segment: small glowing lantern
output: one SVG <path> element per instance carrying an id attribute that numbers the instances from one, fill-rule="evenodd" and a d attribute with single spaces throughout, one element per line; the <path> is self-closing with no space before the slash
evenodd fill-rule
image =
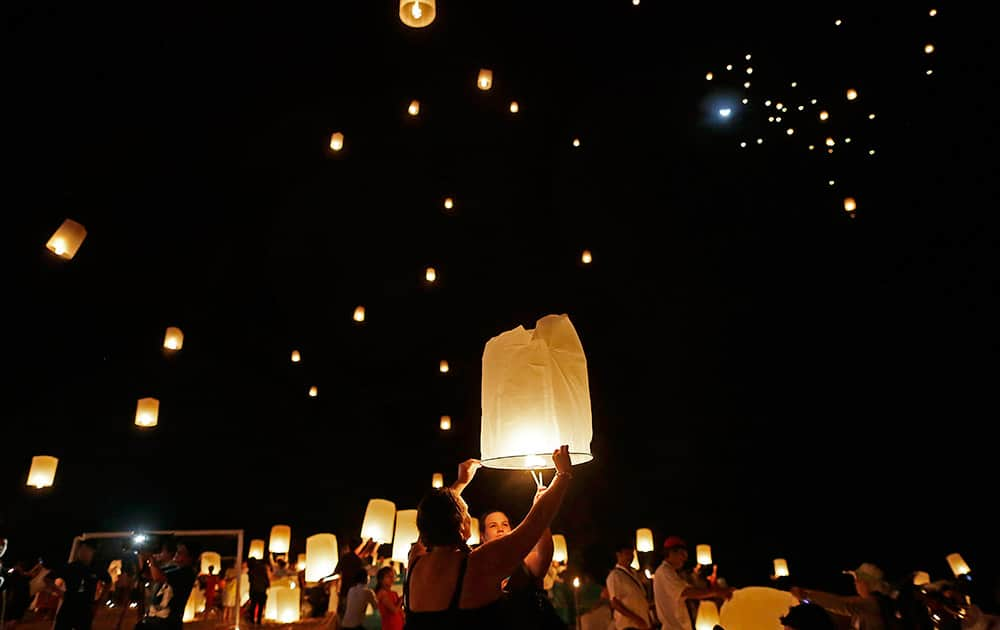
<path id="1" fill-rule="evenodd" d="M 419 532 L 416 524 L 417 514 L 417 510 L 413 509 L 409 510 L 401 510 L 396 513 L 395 528 L 393 539 L 392 560 L 400 563 L 407 564 L 409 551 L 412 544 L 418 540 L 419 536 Z"/>
<path id="2" fill-rule="evenodd" d="M 923 571 L 914 572 L 913 581 L 914 586 L 922 586 L 930 583 L 930 577 L 928 573 Z"/>
<path id="3" fill-rule="evenodd" d="M 452 425 L 451 417 L 447 415 L 442 415 L 440 419 L 440 430 L 450 430 Z"/>
<path id="4" fill-rule="evenodd" d="M 414 116 L 418 116 L 420 109 L 420 102 L 417 100 L 412 100 L 408 107 L 408 111 L 409 115 Z"/>
<path id="5" fill-rule="evenodd" d="M 644 570 L 644 573 L 647 579 L 653 579 L 653 575 L 648 568 Z"/>
<path id="6" fill-rule="evenodd" d="M 654 550 L 653 534 L 650 528 L 641 528 L 636 530 L 636 550 L 642 552 L 650 552 Z"/>
<path id="7" fill-rule="evenodd" d="M 844 199 L 844 210 L 847 212 L 854 212 L 857 206 L 854 197 L 848 197 Z"/>
<path id="8" fill-rule="evenodd" d="M 51 487 L 54 482 L 54 478 L 58 463 L 58 458 L 51 456 L 39 455 L 33 457 L 26 485 L 38 488 Z"/>
<path id="9" fill-rule="evenodd" d="M 715 602 L 708 600 L 701 600 L 699 604 L 695 625 L 695 630 L 713 630 L 720 623 L 719 612 L 718 608 Z"/>
<path id="10" fill-rule="evenodd" d="M 415 28 L 422 28 L 427 26 L 433 22 L 436 16 L 436 0 L 400 0 L 399 18 L 406 25 Z"/>
<path id="11" fill-rule="evenodd" d="M 827 121 L 829 117 L 829 113 L 824 110 L 819 112 L 819 119 L 822 121 Z"/>
<path id="12" fill-rule="evenodd" d="M 847 100 L 852 101 L 857 99 L 858 97 L 858 92 L 854 89 L 852 88 L 847 90 L 846 95 Z"/>
<path id="13" fill-rule="evenodd" d="M 435 267 L 427 267 L 425 271 L 425 278 L 428 283 L 432 283 L 435 282 L 437 277 Z"/>
<path id="14" fill-rule="evenodd" d="M 518 113 L 519 111 L 519 105 L 517 101 L 512 101 L 510 104 L 510 112 L 513 113 Z"/>
<path id="15" fill-rule="evenodd" d="M 486 69 L 481 69 L 478 76 L 477 85 L 480 89 L 485 91 L 491 89 L 493 81 L 493 74 L 492 70 Z"/>
<path id="16" fill-rule="evenodd" d="M 633 558 L 631 564 L 630 562 L 630 567 L 636 570 L 640 570 L 640 564 L 638 558 L 637 551 L 633 549 Z"/>
<path id="17" fill-rule="evenodd" d="M 592 261 L 592 253 L 588 250 L 584 250 L 581 256 L 581 260 L 583 264 L 590 264 Z"/>
<path id="18" fill-rule="evenodd" d="M 367 506 L 360 536 L 364 540 L 371 539 L 378 543 L 392 543 L 394 517 L 396 511 L 394 502 L 382 499 L 371 499 Z"/>
<path id="19" fill-rule="evenodd" d="M 284 554 L 288 552 L 290 547 L 290 537 L 291 531 L 289 525 L 274 525 L 272 528 L 268 548 L 271 553 L 280 554 Z"/>
<path id="20" fill-rule="evenodd" d="M 789 577 L 789 571 L 786 559 L 782 558 L 778 558 L 773 560 L 774 572 L 775 577 Z"/>
<path id="21" fill-rule="evenodd" d="M 209 551 L 207 551 L 200 554 L 200 574 L 210 574 L 209 568 L 213 567 L 216 575 L 221 574 L 221 565 L 222 559 L 220 553 Z"/>
<path id="22" fill-rule="evenodd" d="M 314 398 L 318 396 L 318 387 L 316 386 L 311 386 L 308 391 L 308 393 L 309 397 L 313 397 Z"/>
<path id="23" fill-rule="evenodd" d="M 443 473 L 433 473 L 432 478 L 432 488 L 442 488 L 444 484 L 443 477 Z"/>
<path id="24" fill-rule="evenodd" d="M 574 577 L 573 582 L 573 584 L 574 588 L 579 588 L 581 583 L 579 577 Z M 639 2 L 635 2 L 636 5 Z"/>
<path id="25" fill-rule="evenodd" d="M 365 306 L 357 306 L 354 312 L 353 319 L 357 322 L 365 322 Z"/>
<path id="26" fill-rule="evenodd" d="M 301 356 L 299 351 L 297 350 L 293 350 L 291 354 L 291 360 L 293 363 L 297 363 L 301 361 Z"/>
<path id="27" fill-rule="evenodd" d="M 451 210 L 454 206 L 454 202 L 452 198 L 448 197 L 444 199 L 443 205 L 446 210 Z"/>
<path id="28" fill-rule="evenodd" d="M 553 562 L 564 563 L 568 561 L 568 552 L 565 538 L 563 535 L 556 534 L 552 535 L 553 547 L 553 554 L 552 558 Z"/>
<path id="29" fill-rule="evenodd" d="M 331 135 L 330 144 L 330 148 L 334 151 L 338 151 L 342 150 L 344 143 L 344 137 L 343 133 L 339 132 L 335 132 Z"/>
<path id="30" fill-rule="evenodd" d="M 304 571 L 307 567 L 307 563 L 306 559 L 308 554 L 303 553 L 299 553 L 297 557 L 297 561 L 295 566 L 296 570 L 300 572 Z"/>
<path id="31" fill-rule="evenodd" d="M 86 229 L 80 224 L 73 220 L 66 218 L 46 244 L 46 248 L 61 258 L 68 260 L 72 259 L 79 249 L 87 233 Z"/>
<path id="32" fill-rule="evenodd" d="M 439 369 L 440 373 L 448 373 L 450 368 L 447 360 L 441 360 L 439 364 Z"/>
<path id="33" fill-rule="evenodd" d="M 265 543 L 262 539 L 251 539 L 248 555 L 248 558 L 263 559 L 264 555 Z"/>
<path id="34" fill-rule="evenodd" d="M 138 400 L 136 410 L 134 424 L 140 427 L 157 427 L 158 419 L 159 402 L 157 398 L 147 397 Z"/>
<path id="35" fill-rule="evenodd" d="M 831 147 L 835 146 L 835 140 L 831 137 L 827 137 L 825 141 L 826 146 Z"/>
<path id="36" fill-rule="evenodd" d="M 970 569 L 969 567 L 959 553 L 952 553 L 947 556 L 946 559 L 952 571 L 956 578 L 970 573 Z"/>
<path id="37" fill-rule="evenodd" d="M 527 330 L 521 326 L 496 336 L 486 344 L 483 355 L 481 449 L 483 464 L 489 467 L 512 469 L 540 469 L 552 467 L 551 455 L 561 444 L 567 444 L 575 464 L 593 460 L 590 448 L 592 425 L 586 358 L 576 331 L 567 315 L 549 315 L 537 321 L 535 330 Z"/>
<path id="38" fill-rule="evenodd" d="M 788 135 L 792 135 L 794 134 L 794 130 L 793 128 L 789 128 L 786 130 L 786 134 Z"/>
<path id="39" fill-rule="evenodd" d="M 579 147 L 581 146 L 581 142 L 579 138 L 574 138 L 572 142 L 572 145 L 575 147 Z"/>
<path id="40" fill-rule="evenodd" d="M 933 44 L 926 44 L 924 48 L 924 52 L 927 54 L 930 54 L 934 52 L 935 48 Z"/>
<path id="41" fill-rule="evenodd" d="M 466 543 L 471 546 L 480 544 L 481 541 L 480 536 L 480 523 L 478 518 L 472 517 L 470 520 L 470 536 Z"/>
<path id="42" fill-rule="evenodd" d="M 713 73 L 712 72 L 708 72 L 707 74 L 706 72 L 705 78 L 706 80 L 711 81 L 714 77 Z"/>
<path id="43" fill-rule="evenodd" d="M 697 563 L 703 565 L 711 565 L 712 563 L 711 549 L 710 545 L 704 544 L 700 544 L 696 546 L 696 551 Z"/>
<path id="44" fill-rule="evenodd" d="M 336 536 L 330 533 L 320 533 L 306 538 L 306 571 L 305 578 L 307 582 L 318 582 L 322 579 L 333 574 L 339 561 L 339 550 Z"/>
<path id="45" fill-rule="evenodd" d="M 935 9 L 930 9 L 929 12 L 929 16 L 932 17 L 936 16 L 937 14 L 937 10 Z"/>
<path id="46" fill-rule="evenodd" d="M 181 349 L 183 345 L 183 333 L 178 327 L 168 327 L 166 330 L 163 346 L 166 349 L 176 351 Z"/>

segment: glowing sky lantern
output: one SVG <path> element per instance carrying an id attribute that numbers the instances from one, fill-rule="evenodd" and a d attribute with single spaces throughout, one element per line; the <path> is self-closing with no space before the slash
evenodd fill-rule
<path id="1" fill-rule="evenodd" d="M 480 70 L 477 80 L 477 87 L 481 90 L 485 91 L 491 89 L 493 82 L 493 71 L 485 68 Z"/>
<path id="2" fill-rule="evenodd" d="M 786 130 L 786 134 L 788 135 L 792 135 L 794 134 L 794 130 L 793 128 L 789 128 Z"/>
<path id="3" fill-rule="evenodd" d="M 470 520 L 470 536 L 466 542 L 469 546 L 481 544 L 480 531 L 480 522 L 478 518 L 472 517 Z"/>
<path id="4" fill-rule="evenodd" d="M 705 76 L 705 79 L 709 81 L 713 80 L 714 76 L 712 72 L 708 72 Z"/>
<path id="5" fill-rule="evenodd" d="M 291 531 L 290 526 L 281 524 L 272 526 L 268 548 L 271 553 L 280 554 L 284 554 L 288 552 L 290 547 L 290 539 Z"/>
<path id="6" fill-rule="evenodd" d="M 847 100 L 852 101 L 857 99 L 858 97 L 858 92 L 854 89 L 852 88 L 847 90 L 846 95 Z"/>
<path id="7" fill-rule="evenodd" d="M 715 602 L 708 600 L 702 600 L 699 603 L 695 624 L 695 630 L 713 630 L 720 622 L 719 611 Z"/>
<path id="8" fill-rule="evenodd" d="M 517 101 L 512 101 L 510 104 L 510 112 L 513 113 L 518 113 L 519 111 L 519 105 Z"/>
<path id="9" fill-rule="evenodd" d="M 432 478 L 432 488 L 442 488 L 444 484 L 443 475 L 442 473 L 433 473 Z"/>
<path id="10" fill-rule="evenodd" d="M 450 197 L 446 197 L 448 198 L 445 198 L 443 203 L 444 209 L 449 210 L 453 209 L 454 205 L 454 200 Z"/>
<path id="11" fill-rule="evenodd" d="M 970 573 L 970 568 L 959 553 L 952 553 L 947 556 L 946 559 L 953 573 L 956 578 Z"/>
<path id="12" fill-rule="evenodd" d="M 711 549 L 710 545 L 704 544 L 700 544 L 696 546 L 696 553 L 697 563 L 703 565 L 712 565 L 712 560 Z"/>
<path id="13" fill-rule="evenodd" d="M 353 318 L 355 322 L 365 322 L 365 306 L 357 306 L 354 311 Z"/>
<path id="14" fill-rule="evenodd" d="M 593 459 L 590 449 L 592 423 L 586 358 L 576 331 L 567 315 L 549 315 L 537 320 L 535 330 L 526 330 L 523 326 L 504 332 L 487 342 L 483 353 L 482 386 L 481 460 L 485 466 L 512 469 L 543 469 L 552 467 L 551 454 L 563 444 L 567 444 L 574 464 L 584 463 Z"/>
<path id="15" fill-rule="evenodd" d="M 305 578 L 306 582 L 318 582 L 325 577 L 332 575 L 339 561 L 339 549 L 336 536 L 330 533 L 320 533 L 307 537 L 306 542 L 306 569 Z"/>
<path id="16" fill-rule="evenodd" d="M 301 361 L 301 355 L 299 351 L 297 350 L 293 350 L 291 354 L 291 360 L 293 363 L 297 363 Z"/>
<path id="17" fill-rule="evenodd" d="M 653 534 L 650 528 L 641 528 L 636 530 L 636 550 L 640 552 L 650 552 L 654 550 Z"/>
<path id="18" fill-rule="evenodd" d="M 927 54 L 931 54 L 934 52 L 935 48 L 933 44 L 926 44 L 924 47 L 924 52 Z"/>
<path id="19" fill-rule="evenodd" d="M 638 557 L 636 550 L 633 550 L 633 558 L 630 564 L 630 567 L 636 570 L 640 570 L 640 565 Z"/>
<path id="20" fill-rule="evenodd" d="M 135 425 L 141 427 L 155 427 L 158 423 L 158 416 L 159 402 L 157 398 L 147 397 L 138 400 L 136 410 L 134 421 Z"/>
<path id="21" fill-rule="evenodd" d="M 843 205 L 846 212 L 853 212 L 856 210 L 857 206 L 855 199 L 852 197 L 848 197 L 844 199 Z"/>
<path id="22" fill-rule="evenodd" d="M 396 513 L 394 536 L 393 535 L 392 561 L 400 562 L 405 565 L 408 561 L 408 555 L 412 544 L 418 540 L 419 536 L 419 532 L 416 524 L 417 514 L 417 510 L 413 509 L 409 510 L 401 510 Z"/>
<path id="23" fill-rule="evenodd" d="M 451 416 L 446 415 L 442 415 L 440 419 L 440 430 L 450 430 L 452 426 Z"/>
<path id="24" fill-rule="evenodd" d="M 579 588 L 581 584 L 579 577 L 574 577 L 573 582 L 572 581 L 574 589 L 575 588 Z M 638 4 L 637 2 L 634 4 Z"/>
<path id="25" fill-rule="evenodd" d="M 773 560 L 774 572 L 774 576 L 779 577 L 785 577 L 789 576 L 789 572 L 788 565 L 786 559 L 782 558 L 777 558 Z"/>
<path id="26" fill-rule="evenodd" d="M 579 138 L 574 138 L 572 142 L 572 146 L 577 147 L 577 148 L 581 146 L 581 142 Z"/>
<path id="27" fill-rule="evenodd" d="M 436 281 L 437 277 L 436 271 L 434 267 L 427 267 L 425 270 L 425 279 L 428 283 L 432 283 Z"/>
<path id="28" fill-rule="evenodd" d="M 923 571 L 918 571 L 914 573 L 913 580 L 913 585 L 918 586 L 922 586 L 930 583 L 930 577 L 928 573 Z"/>
<path id="29" fill-rule="evenodd" d="M 371 499 L 367 506 L 361 532 L 361 537 L 364 541 L 370 538 L 379 543 L 391 543 L 392 539 L 395 510 L 395 503 L 384 499 Z"/>
<path id="30" fill-rule="evenodd" d="M 250 543 L 248 555 L 249 558 L 264 559 L 265 541 L 261 539 L 253 539 Z"/>
<path id="31" fill-rule="evenodd" d="M 308 391 L 308 396 L 314 398 L 318 396 L 318 387 L 316 386 L 311 386 Z"/>
<path id="32" fill-rule="evenodd" d="M 831 147 L 835 146 L 835 140 L 831 137 L 827 137 L 825 141 L 826 146 Z"/>
<path id="33" fill-rule="evenodd" d="M 449 372 L 450 368 L 447 360 L 441 360 L 439 363 L 439 372 L 443 374 Z"/>
<path id="34" fill-rule="evenodd" d="M 417 100 L 412 100 L 409 105 L 407 111 L 410 116 L 418 116 L 420 109 L 420 102 Z"/>
<path id="35" fill-rule="evenodd" d="M 33 457 L 29 471 L 26 485 L 37 488 L 52 487 L 58 464 L 58 458 L 51 456 L 39 455 Z"/>
<path id="36" fill-rule="evenodd" d="M 200 558 L 200 574 L 210 574 L 209 568 L 213 566 L 215 575 L 221 574 L 221 563 L 222 559 L 219 553 L 211 551 L 206 551 L 201 553 Z"/>
<path id="37" fill-rule="evenodd" d="M 61 258 L 69 260 L 75 256 L 87 234 L 86 229 L 79 223 L 67 218 L 63 222 L 46 244 L 46 248 Z"/>
<path id="38" fill-rule="evenodd" d="M 823 110 L 824 111 L 820 111 L 818 116 L 820 121 L 825 121 L 829 119 L 829 114 L 827 111 Z"/>
<path id="39" fill-rule="evenodd" d="M 929 16 L 933 17 L 937 15 L 937 10 L 935 9 L 930 9 L 928 15 L 929 13 Z"/>
<path id="40" fill-rule="evenodd" d="M 592 253 L 588 250 L 583 250 L 581 256 L 581 260 L 583 264 L 590 264 L 592 261 Z"/>
<path id="41" fill-rule="evenodd" d="M 407 26 L 415 28 L 422 28 L 427 26 L 433 22 L 436 16 L 436 0 L 400 0 L 399 18 Z"/>
<path id="42" fill-rule="evenodd" d="M 568 554 L 565 536 L 558 534 L 552 535 L 553 547 L 553 554 L 552 558 L 553 562 L 564 563 L 568 561 Z"/>
<path id="43" fill-rule="evenodd" d="M 339 151 L 343 149 L 344 143 L 344 137 L 343 133 L 339 132 L 335 132 L 331 134 L 330 142 L 330 146 L 331 150 L 335 151 Z"/>
<path id="44" fill-rule="evenodd" d="M 181 330 L 176 327 L 168 327 L 166 330 L 163 345 L 164 348 L 169 350 L 176 351 L 182 349 L 184 336 Z"/>

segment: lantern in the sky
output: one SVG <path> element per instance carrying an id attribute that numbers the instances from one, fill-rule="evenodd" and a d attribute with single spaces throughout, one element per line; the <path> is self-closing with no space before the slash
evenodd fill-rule
<path id="1" fill-rule="evenodd" d="M 828 120 L 829 116 L 829 114 L 827 111 L 823 110 L 824 111 L 820 111 L 818 116 L 820 121 L 824 121 Z"/>
<path id="2" fill-rule="evenodd" d="M 409 551 L 412 544 L 417 541 L 419 537 L 419 533 L 416 522 L 417 516 L 417 510 L 412 509 L 408 510 L 401 510 L 396 513 L 395 529 L 393 537 L 392 560 L 398 562 L 407 564 Z"/>
<path id="3" fill-rule="evenodd" d="M 249 558 L 263 559 L 265 546 L 265 541 L 261 539 L 253 539 L 250 543 L 248 555 Z"/>
<path id="4" fill-rule="evenodd" d="M 66 218 L 46 244 L 46 248 L 61 258 L 68 260 L 72 259 L 79 249 L 87 233 L 86 229 L 80 224 L 73 220 Z"/>
<path id="5" fill-rule="evenodd" d="M 789 577 L 789 571 L 786 559 L 782 558 L 778 558 L 773 560 L 774 572 L 775 577 Z"/>
<path id="6" fill-rule="evenodd" d="M 357 306 L 354 312 L 353 317 L 354 321 L 359 322 L 365 322 L 365 306 Z"/>
<path id="7" fill-rule="evenodd" d="M 490 467 L 512 469 L 540 469 L 552 467 L 551 455 L 560 445 L 567 444 L 574 464 L 591 461 L 590 442 L 592 437 L 591 414 L 586 358 L 576 331 L 567 315 L 549 315 L 537 321 L 535 330 L 527 330 L 522 326 L 501 334 L 487 342 L 483 353 L 481 455 L 482 464 Z"/>
<path id="8" fill-rule="evenodd" d="M 418 116 L 420 109 L 420 102 L 417 100 L 412 100 L 408 107 L 408 114 L 412 116 Z"/>
<path id="9" fill-rule="evenodd" d="M 293 350 L 291 354 L 291 360 L 293 363 L 297 363 L 301 361 L 301 355 L 299 351 L 297 350 Z"/>
<path id="10" fill-rule="evenodd" d="M 169 350 L 176 351 L 181 349 L 183 345 L 183 333 L 178 327 L 167 327 L 165 335 L 163 345 L 164 348 Z"/>
<path id="11" fill-rule="evenodd" d="M 440 430 L 450 430 L 452 425 L 451 421 L 451 417 L 447 415 L 442 415 L 440 419 Z"/>
<path id="12" fill-rule="evenodd" d="M 574 138 L 572 141 L 572 146 L 575 147 L 579 147 L 581 146 L 581 142 L 579 138 Z"/>
<path id="13" fill-rule="evenodd" d="M 970 573 L 970 568 L 959 553 L 952 553 L 947 556 L 946 559 L 955 577 L 957 578 L 963 575 Z"/>
<path id="14" fill-rule="evenodd" d="M 719 612 L 718 608 L 715 602 L 708 600 L 700 600 L 695 625 L 695 630 L 713 630 L 720 623 Z"/>
<path id="15" fill-rule="evenodd" d="M 653 534 L 650 528 L 641 528 L 636 530 L 636 550 L 642 552 L 650 552 L 654 550 Z"/>
<path id="16" fill-rule="evenodd" d="M 432 478 L 432 488 L 442 488 L 444 484 L 443 479 L 443 473 L 433 473 Z"/>
<path id="17" fill-rule="evenodd" d="M 200 553 L 200 574 L 210 574 L 209 568 L 213 566 L 215 575 L 221 574 L 221 565 L 222 559 L 220 553 L 209 551 Z"/>
<path id="18" fill-rule="evenodd" d="M 480 531 L 480 523 L 478 518 L 472 517 L 470 520 L 470 537 L 466 542 L 469 546 L 481 544 Z"/>
<path id="19" fill-rule="evenodd" d="M 453 209 L 454 205 L 454 202 L 452 198 L 448 197 L 446 198 L 445 198 L 443 203 L 444 209 L 449 210 Z"/>
<path id="20" fill-rule="evenodd" d="M 512 101 L 510 104 L 510 112 L 513 113 L 518 113 L 519 111 L 519 105 L 517 101 Z"/>
<path id="21" fill-rule="evenodd" d="M 711 549 L 710 545 L 704 544 L 700 544 L 696 546 L 696 553 L 697 563 L 701 565 L 712 565 L 712 560 Z"/>
<path id="22" fill-rule="evenodd" d="M 844 199 L 844 210 L 850 213 L 855 211 L 857 206 L 854 197 L 848 197 Z"/>
<path id="23" fill-rule="evenodd" d="M 439 363 L 439 369 L 440 373 L 448 373 L 449 371 L 449 365 L 447 360 L 441 360 Z"/>
<path id="24" fill-rule="evenodd" d="M 38 488 L 51 487 L 54 482 L 54 478 L 58 464 L 58 458 L 51 456 L 39 455 L 33 457 L 26 485 Z"/>
<path id="25" fill-rule="evenodd" d="M 361 539 L 366 540 L 371 539 L 378 543 L 392 543 L 394 517 L 396 511 L 394 502 L 382 499 L 371 499 L 367 505 L 361 532 Z"/>
<path id="26" fill-rule="evenodd" d="M 331 134 L 330 143 L 330 149 L 337 152 L 341 151 L 344 145 L 344 137 L 343 133 L 339 132 L 335 132 Z"/>
<path id="27" fill-rule="evenodd" d="M 303 553 L 299 553 L 297 557 L 297 561 L 295 566 L 296 570 L 300 572 L 305 571 L 307 564 L 306 559 L 308 554 Z"/>
<path id="28" fill-rule="evenodd" d="M 339 561 L 339 550 L 336 536 L 330 533 L 320 533 L 306 538 L 306 561 L 307 559 L 305 578 L 306 582 L 318 582 L 322 579 L 333 574 Z"/>
<path id="29" fill-rule="evenodd" d="M 308 393 L 309 397 L 313 397 L 314 398 L 318 396 L 318 387 L 316 386 L 311 386 L 308 391 Z"/>
<path id="30" fill-rule="evenodd" d="M 437 276 L 436 275 L 436 271 L 434 267 L 427 267 L 425 271 L 425 278 L 428 283 L 432 283 L 436 281 Z"/>
<path id="31" fill-rule="evenodd" d="M 134 422 L 136 426 L 143 427 L 155 427 L 158 423 L 158 416 L 159 402 L 157 398 L 147 397 L 138 400 L 137 405 Z"/>
<path id="32" fill-rule="evenodd" d="M 419 28 L 426 27 L 434 21 L 436 14 L 436 0 L 400 0 L 400 4 L 399 15 L 402 22 L 406 25 L 415 28 Z"/>
<path id="33" fill-rule="evenodd" d="M 923 571 L 918 571 L 914 573 L 913 580 L 913 585 L 918 586 L 922 586 L 930 583 L 930 577 L 928 573 Z"/>
<path id="34" fill-rule="evenodd" d="M 847 90 L 846 95 L 847 100 L 852 101 L 857 99 L 858 97 L 858 92 L 854 89 L 853 88 Z"/>
<path id="35" fill-rule="evenodd" d="M 552 535 L 553 547 L 553 554 L 552 558 L 553 562 L 564 563 L 568 561 L 568 554 L 566 541 L 563 535 L 556 534 Z"/>
<path id="36" fill-rule="evenodd" d="M 631 564 L 630 562 L 630 567 L 636 570 L 640 570 L 640 565 L 637 553 L 637 551 L 633 549 L 633 558 Z"/>
<path id="37" fill-rule="evenodd" d="M 478 76 L 477 85 L 480 89 L 485 91 L 491 89 L 493 81 L 493 74 L 492 70 L 486 69 L 481 69 Z"/>
<path id="38" fill-rule="evenodd" d="M 288 552 L 290 547 L 290 535 L 291 533 L 290 526 L 281 524 L 272 526 L 268 548 L 270 552 L 276 554 L 284 554 Z"/>
<path id="39" fill-rule="evenodd" d="M 583 264 L 590 264 L 592 261 L 592 255 L 590 250 L 584 250 L 581 256 L 581 260 Z"/>

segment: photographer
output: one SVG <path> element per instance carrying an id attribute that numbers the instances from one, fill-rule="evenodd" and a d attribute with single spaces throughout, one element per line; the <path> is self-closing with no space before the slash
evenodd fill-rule
<path id="1" fill-rule="evenodd" d="M 165 620 L 165 624 L 154 623 L 149 616 L 143 620 L 143 625 L 162 625 L 167 630 L 180 630 L 185 606 L 195 583 L 196 575 L 193 565 L 200 552 L 198 545 L 192 542 L 182 542 L 177 545 L 177 549 L 172 561 L 172 566 L 162 568 L 147 552 L 140 553 L 140 567 L 144 570 L 148 569 L 151 579 L 161 587 L 158 592 L 165 586 L 169 586 L 169 599 L 165 605 L 161 598 L 157 609 L 151 608 L 151 615 L 154 610 L 158 613 L 154 618 L 161 618 Z M 169 610 L 163 615 L 164 608 Z"/>

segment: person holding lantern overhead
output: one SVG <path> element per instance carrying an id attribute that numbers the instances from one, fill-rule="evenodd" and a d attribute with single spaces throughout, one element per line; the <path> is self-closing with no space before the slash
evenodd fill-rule
<path id="1" fill-rule="evenodd" d="M 427 552 L 412 558 L 406 586 L 406 626 L 408 630 L 463 628 L 479 629 L 520 627 L 515 618 L 512 625 L 504 618 L 502 582 L 522 563 L 556 515 L 572 478 L 572 466 L 567 444 L 562 446 L 551 456 L 557 472 L 553 482 L 534 504 L 524 521 L 510 533 L 470 550 L 465 542 L 469 538 L 471 521 L 466 503 L 453 488 L 432 489 L 424 498 L 418 508 L 417 523 L 421 542 Z"/>

